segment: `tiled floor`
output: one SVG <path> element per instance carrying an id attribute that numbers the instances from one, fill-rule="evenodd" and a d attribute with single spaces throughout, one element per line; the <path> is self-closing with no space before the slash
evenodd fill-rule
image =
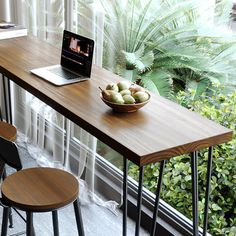
<path id="1" fill-rule="evenodd" d="M 81 208 L 83 217 L 85 232 L 86 236 L 122 236 L 122 212 L 118 210 L 118 215 L 116 215 L 112 212 L 106 208 L 94 204 L 88 205 L 82 205 Z M 60 236 L 74 236 L 78 235 L 77 233 L 73 209 L 72 205 L 67 207 L 59 210 L 59 218 Z M 41 236 L 46 236 L 53 235 L 52 226 L 51 213 L 35 213 L 34 216 L 34 223 L 36 235 Z M 19 232 L 25 231 L 25 223 L 13 210 L 14 228 L 9 230 L 9 235 L 14 235 Z M 20 155 L 22 159 L 24 168 L 35 166 L 36 162 L 31 158 L 25 148 L 20 148 Z M 134 234 L 135 225 L 133 221 L 128 220 L 128 225 L 127 236 L 135 235 Z M 141 229 L 140 235 L 143 236 L 148 235 L 148 233 Z M 2 215 L 2 207 L 0 207 L 0 222 Z"/>

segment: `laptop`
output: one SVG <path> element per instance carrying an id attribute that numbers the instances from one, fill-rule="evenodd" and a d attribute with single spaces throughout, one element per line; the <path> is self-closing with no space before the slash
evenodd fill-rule
<path id="1" fill-rule="evenodd" d="M 45 80 L 55 85 L 60 86 L 77 82 L 83 81 L 89 79 L 91 75 L 92 62 L 94 46 L 94 42 L 93 40 L 71 32 L 64 30 L 63 36 L 60 65 L 56 65 L 29 70 L 34 74 Z"/>

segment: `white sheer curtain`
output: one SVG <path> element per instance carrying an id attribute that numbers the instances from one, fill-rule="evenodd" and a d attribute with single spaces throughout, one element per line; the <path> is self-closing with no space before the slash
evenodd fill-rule
<path id="1" fill-rule="evenodd" d="M 29 142 L 35 145 L 28 145 L 30 153 L 37 159 L 39 164 L 55 166 L 68 169 L 80 178 L 82 173 L 90 191 L 84 194 L 94 200 L 99 204 L 105 204 L 93 194 L 94 188 L 94 170 L 96 154 L 96 146 L 97 142 L 96 138 L 92 136 L 82 129 L 77 127 L 76 130 L 78 139 L 76 143 L 76 148 L 73 136 L 75 125 L 64 117 L 48 106 L 14 84 L 12 88 L 14 99 L 14 121 L 19 130 L 26 134 Z M 29 0 L 1 0 L 0 5 L 0 19 L 23 25 L 27 28 L 29 33 L 34 35 L 41 39 L 46 41 L 56 43 L 60 46 L 62 32 L 64 28 L 77 32 L 83 32 L 84 35 L 94 39 L 96 43 L 95 48 L 94 63 L 101 66 L 102 65 L 103 31 L 104 18 L 103 13 L 91 0 L 86 4 L 86 8 L 80 8 L 77 1 L 63 0 L 53 1 L 55 0 L 43 0 L 39 1 Z M 112 209 L 116 205 L 111 202 L 104 205 Z M 82 15 L 77 9 L 83 10 Z"/>

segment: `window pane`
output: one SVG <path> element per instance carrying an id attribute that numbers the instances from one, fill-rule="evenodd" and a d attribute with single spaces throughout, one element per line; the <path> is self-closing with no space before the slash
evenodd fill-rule
<path id="1" fill-rule="evenodd" d="M 134 0 L 128 1 L 104 0 L 100 2 L 104 9 L 105 17 L 105 26 L 103 30 L 97 25 L 104 38 L 103 67 L 154 92 L 173 100 L 225 126 L 235 130 L 236 103 L 235 99 L 236 77 L 235 62 L 236 64 L 235 36 L 227 27 L 232 9 L 232 1 L 179 1 L 175 0 L 153 1 L 144 1 Z M 231 230 L 233 234 L 236 217 L 234 210 L 235 181 L 234 181 L 236 160 L 235 147 L 235 136 L 233 141 L 215 148 L 212 183 L 212 188 L 209 221 L 211 234 L 228 234 Z M 174 157 L 166 163 L 163 185 L 162 198 L 171 205 L 191 219 L 191 172 L 189 156 Z M 206 174 L 207 151 L 205 150 L 199 153 L 199 180 L 200 196 L 199 207 L 202 212 L 204 201 L 204 189 Z M 119 154 L 98 140 L 97 152 L 116 166 L 122 169 L 122 158 Z M 154 193 L 156 188 L 156 180 L 159 174 L 159 164 L 151 164 L 146 167 L 144 185 Z M 138 174 L 138 167 L 130 163 L 129 175 L 137 180 Z M 201 212 L 200 217 L 201 223 L 203 218 Z M 220 83 L 223 87 L 218 87 Z"/>

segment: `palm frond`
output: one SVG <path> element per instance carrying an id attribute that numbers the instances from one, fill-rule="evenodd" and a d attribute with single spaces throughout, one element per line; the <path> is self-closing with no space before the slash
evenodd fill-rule
<path id="1" fill-rule="evenodd" d="M 172 93 L 172 86 L 173 82 L 171 78 L 171 75 L 167 72 L 169 71 L 164 71 L 152 70 L 154 71 L 150 71 L 144 75 L 142 75 L 141 84 L 141 85 L 149 90 L 157 93 L 162 96 L 169 97 L 171 97 Z"/>

